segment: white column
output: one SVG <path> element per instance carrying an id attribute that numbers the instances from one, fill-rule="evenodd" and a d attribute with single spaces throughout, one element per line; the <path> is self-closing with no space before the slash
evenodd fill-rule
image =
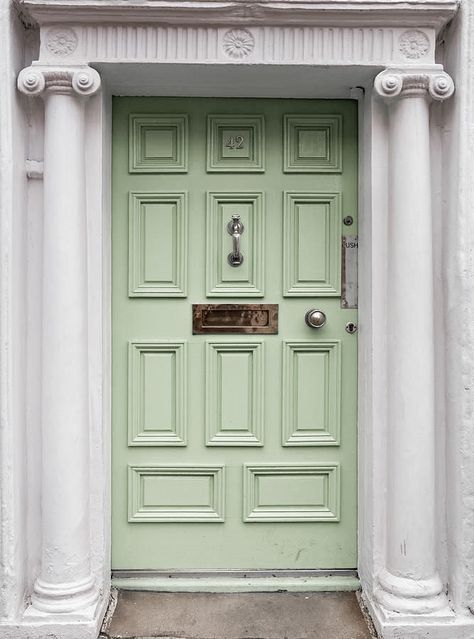
<path id="1" fill-rule="evenodd" d="M 386 558 L 385 567 L 378 577 L 377 600 L 388 611 L 409 614 L 429 614 L 447 608 L 447 601 L 438 572 L 436 559 L 435 462 L 434 314 L 429 109 L 431 99 L 440 100 L 450 97 L 454 89 L 451 78 L 442 71 L 386 71 L 378 75 L 375 81 L 375 91 L 389 103 L 390 161 L 387 263 L 387 292 L 388 406 Z"/>
<path id="2" fill-rule="evenodd" d="M 66 613 L 85 609 L 98 601 L 98 591 L 90 568 L 89 473 L 89 413 L 87 343 L 87 262 L 85 188 L 84 121 L 85 98 L 99 90 L 100 80 L 98 73 L 89 67 L 71 68 L 32 67 L 22 70 L 18 79 L 19 90 L 29 95 L 41 95 L 45 103 L 43 282 L 42 301 L 42 408 L 41 417 L 42 439 L 42 557 L 41 572 L 34 586 L 32 604 L 35 609 L 51 613 Z"/>

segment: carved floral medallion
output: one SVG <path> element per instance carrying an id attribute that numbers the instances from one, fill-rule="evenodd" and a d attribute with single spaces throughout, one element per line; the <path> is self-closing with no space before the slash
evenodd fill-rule
<path id="1" fill-rule="evenodd" d="M 254 50 L 255 42 L 253 35 L 247 29 L 233 29 L 226 32 L 223 39 L 223 48 L 225 53 L 230 57 L 236 59 L 241 59 L 249 55 Z"/>
<path id="2" fill-rule="evenodd" d="M 77 47 L 77 37 L 72 29 L 64 28 L 59 29 L 53 29 L 48 32 L 46 46 L 51 53 L 58 56 L 67 56 L 74 52 Z"/>
<path id="3" fill-rule="evenodd" d="M 419 30 L 409 30 L 401 34 L 399 41 L 399 48 L 404 57 L 411 59 L 418 59 L 425 56 L 428 52 L 430 47 L 430 43 L 426 34 Z"/>

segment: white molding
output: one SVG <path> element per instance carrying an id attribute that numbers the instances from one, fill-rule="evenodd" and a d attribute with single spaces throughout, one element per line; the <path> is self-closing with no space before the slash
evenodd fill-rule
<path id="1" fill-rule="evenodd" d="M 430 0 L 423 2 L 416 0 L 399 1 L 387 0 L 327 0 L 323 2 L 311 0 L 259 0 L 253 3 L 246 0 L 192 0 L 184 3 L 178 0 L 131 0 L 18 0 L 19 6 L 40 24 L 63 23 L 107 23 L 126 24 L 137 23 L 146 24 L 153 21 L 169 24 L 189 24 L 200 25 L 219 24 L 236 25 L 262 24 L 285 25 L 292 24 L 325 26 L 329 25 L 365 27 L 370 26 L 422 26 L 440 29 L 455 15 L 458 5 L 455 0 Z"/>

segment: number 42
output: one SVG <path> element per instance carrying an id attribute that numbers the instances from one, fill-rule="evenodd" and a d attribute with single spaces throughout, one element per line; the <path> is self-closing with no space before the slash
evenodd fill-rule
<path id="1" fill-rule="evenodd" d="M 242 136 L 230 136 L 225 142 L 225 146 L 230 149 L 242 149 L 244 144 L 244 137 Z"/>

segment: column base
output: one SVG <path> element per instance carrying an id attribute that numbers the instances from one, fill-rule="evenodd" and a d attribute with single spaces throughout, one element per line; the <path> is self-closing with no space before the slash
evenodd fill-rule
<path id="1" fill-rule="evenodd" d="M 375 593 L 363 590 L 361 595 L 363 603 L 374 625 L 380 639 L 431 639 L 472 639 L 474 635 L 474 618 L 471 614 L 455 613 L 448 607 L 431 614 L 406 614 L 394 612 L 386 609 L 381 605 Z"/>
<path id="2" fill-rule="evenodd" d="M 54 637 L 62 639 L 96 639 L 99 635 L 105 614 L 109 605 L 109 584 L 103 584 L 103 591 L 96 604 L 84 609 L 70 613 L 52 613 L 42 612 L 30 605 L 26 609 L 21 617 L 13 622 L 0 621 L 0 636 L 4 639 L 50 639 Z"/>
<path id="3" fill-rule="evenodd" d="M 84 579 L 75 582 L 61 583 L 50 583 L 38 578 L 35 583 L 31 599 L 32 607 L 37 611 L 49 613 L 72 613 L 77 611 L 81 611 L 96 605 L 99 599 L 99 593 L 94 579 L 91 575 Z"/>
<path id="4" fill-rule="evenodd" d="M 439 577 L 435 576 L 429 579 L 415 580 L 394 575 L 383 569 L 378 576 L 378 581 L 374 593 L 377 601 L 384 610 L 398 614 L 413 615 L 427 615 L 451 611 L 450 610 L 446 595 L 443 591 L 443 586 Z"/>

